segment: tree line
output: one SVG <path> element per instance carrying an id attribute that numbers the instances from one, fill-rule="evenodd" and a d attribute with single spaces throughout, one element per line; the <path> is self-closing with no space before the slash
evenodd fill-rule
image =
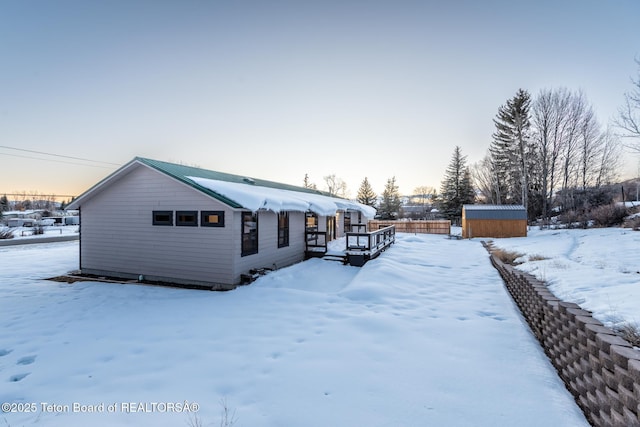
<path id="1" fill-rule="evenodd" d="M 400 214 L 402 202 L 395 176 L 388 179 L 379 201 L 377 193 L 373 189 L 367 177 L 364 178 L 357 192 L 356 201 L 365 205 L 376 208 L 381 219 L 396 219 Z M 327 192 L 332 196 L 347 198 L 347 186 L 345 182 L 334 174 L 323 176 Z M 317 189 L 316 185 L 310 181 L 308 174 L 304 175 L 303 188 Z"/>
<path id="2" fill-rule="evenodd" d="M 533 98 L 528 91 L 520 89 L 500 107 L 493 121 L 495 128 L 485 158 L 470 167 L 457 146 L 442 183 L 440 202 L 443 214 L 450 218 L 461 217 L 462 205 L 479 199 L 488 204 L 520 204 L 526 207 L 530 219 L 548 219 L 552 212 L 585 211 L 610 202 L 612 197 L 604 188 L 618 179 L 624 147 L 640 154 L 640 60 L 638 60 L 638 77 L 632 80 L 632 88 L 626 95 L 617 117 L 611 124 L 603 125 L 583 92 L 565 88 L 543 89 Z"/>
<path id="3" fill-rule="evenodd" d="M 638 76 L 632 80 L 632 89 L 625 94 L 624 102 L 613 122 L 605 126 L 598 118 L 594 109 L 583 92 L 566 88 L 544 89 L 533 97 L 527 90 L 520 89 L 498 109 L 493 121 L 495 127 L 486 154 L 482 160 L 470 166 L 460 148 L 456 146 L 441 183 L 440 194 L 436 195 L 435 190 L 428 187 L 419 187 L 413 192 L 421 197 L 435 199 L 442 216 L 454 220 L 461 217 L 462 206 L 479 200 L 488 204 L 516 204 L 525 206 L 530 219 L 549 219 L 552 212 L 583 211 L 611 202 L 611 195 L 604 188 L 618 180 L 624 147 L 640 154 L 640 60 L 636 60 L 638 67 Z M 401 199 L 394 177 L 388 179 L 380 201 L 365 177 L 358 191 L 357 201 L 377 208 L 380 216 L 385 219 L 397 218 L 401 209 Z M 324 177 L 329 193 L 346 198 L 346 184 L 334 175 Z M 305 174 L 304 186 L 316 189 Z"/>
<path id="4" fill-rule="evenodd" d="M 589 193 L 596 194 L 599 188 L 614 181 L 618 176 L 622 153 L 619 141 L 610 126 L 603 126 L 598 120 L 593 108 L 582 92 L 559 89 L 543 89 L 533 100 L 527 91 L 521 89 L 499 109 L 494 121 L 495 129 L 486 157 L 473 168 L 474 176 L 479 194 L 490 204 L 520 204 L 525 206 L 530 218 L 549 218 L 552 201 L 558 202 L 561 210 L 582 208 L 577 201 L 584 203 L 584 198 L 576 195 Z"/>

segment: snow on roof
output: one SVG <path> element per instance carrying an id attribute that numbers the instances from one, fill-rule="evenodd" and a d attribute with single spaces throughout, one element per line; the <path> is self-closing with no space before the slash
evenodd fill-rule
<path id="1" fill-rule="evenodd" d="M 250 184 L 222 181 L 188 175 L 187 178 L 199 185 L 223 196 L 253 211 L 264 210 L 270 210 L 275 212 L 288 211 L 311 211 L 320 215 L 329 216 L 335 215 L 338 210 L 354 210 L 362 212 L 368 218 L 373 218 L 376 213 L 375 208 L 350 200 L 316 194 L 273 188 Z"/>

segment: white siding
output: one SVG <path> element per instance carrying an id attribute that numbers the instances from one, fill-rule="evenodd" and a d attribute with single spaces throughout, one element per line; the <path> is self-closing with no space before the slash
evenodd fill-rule
<path id="1" fill-rule="evenodd" d="M 140 274 L 151 280 L 208 285 L 235 285 L 239 283 L 242 275 L 255 268 L 281 268 L 303 260 L 305 249 L 305 214 L 301 212 L 289 212 L 289 246 L 278 249 L 277 214 L 269 211 L 259 211 L 258 227 L 259 245 L 257 254 L 241 256 L 241 210 L 231 208 L 159 172 L 141 165 L 107 186 L 81 204 L 81 269 L 84 273 L 136 279 Z M 175 212 L 180 210 L 192 211 L 219 210 L 225 211 L 225 228 L 175 226 Z M 174 211 L 174 226 L 153 225 L 153 211 Z M 320 226 L 325 227 L 325 217 L 321 217 Z"/>
<path id="2" fill-rule="evenodd" d="M 253 268 L 263 268 L 278 269 L 304 260 L 305 244 L 305 214 L 301 212 L 289 212 L 289 246 L 278 248 L 278 233 L 277 213 L 269 211 L 260 211 L 258 215 L 258 253 L 241 257 L 241 212 L 236 212 L 234 224 L 234 235 L 237 239 L 238 244 L 235 250 L 236 263 L 235 278 L 239 280 L 241 274 L 247 273 Z"/>
<path id="3" fill-rule="evenodd" d="M 234 254 L 241 237 L 234 234 L 234 211 L 227 206 L 205 195 L 154 170 L 141 166 L 131 172 L 83 203 L 81 210 L 82 219 L 81 232 L 81 269 L 86 272 L 96 271 L 123 277 L 136 277 L 140 274 L 156 280 L 218 284 L 234 284 Z M 153 210 L 223 210 L 225 214 L 225 228 L 202 227 L 152 226 L 152 214 Z"/>

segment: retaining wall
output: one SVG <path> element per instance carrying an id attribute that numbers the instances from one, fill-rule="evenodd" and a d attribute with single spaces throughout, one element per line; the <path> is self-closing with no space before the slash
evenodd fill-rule
<path id="1" fill-rule="evenodd" d="M 577 304 L 561 301 L 543 283 L 532 276 L 503 263 L 491 254 L 491 261 L 503 278 L 507 288 L 560 376 L 591 424 L 597 426 L 611 426 L 640 427 L 640 351 L 634 349 L 631 344 L 617 335 Z"/>

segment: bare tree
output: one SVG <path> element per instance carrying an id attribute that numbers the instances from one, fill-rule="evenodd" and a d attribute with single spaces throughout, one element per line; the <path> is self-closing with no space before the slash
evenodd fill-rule
<path id="1" fill-rule="evenodd" d="M 534 129 L 534 134 L 533 139 L 538 148 L 540 155 L 540 163 L 538 166 L 542 188 L 541 192 L 543 196 L 542 205 L 542 214 L 545 219 L 548 215 L 548 208 L 549 200 L 553 191 L 555 170 L 559 153 L 558 124 L 559 111 L 558 110 L 560 93 L 549 90 L 542 90 L 532 105 L 532 122 Z"/>
<path id="2" fill-rule="evenodd" d="M 483 199 L 486 203 L 493 204 L 498 204 L 499 190 L 496 184 L 494 169 L 491 160 L 490 154 L 487 154 L 483 159 L 472 165 L 470 169 L 474 184 L 474 186 L 479 192 L 480 198 Z"/>
<path id="3" fill-rule="evenodd" d="M 437 190 L 433 187 L 429 186 L 417 186 L 413 191 L 412 197 L 419 199 L 419 202 L 424 205 L 429 201 L 427 200 L 433 198 L 437 195 Z"/>
<path id="4" fill-rule="evenodd" d="M 418 215 L 421 217 L 427 214 L 427 207 L 431 201 L 435 200 L 437 194 L 437 190 L 433 187 L 424 185 L 414 188 L 413 193 L 410 197 L 410 204 L 421 206 L 423 212 Z"/>
<path id="5" fill-rule="evenodd" d="M 640 152 L 640 59 L 635 59 L 638 66 L 638 75 L 635 79 L 631 79 L 633 88 L 625 94 L 625 101 L 623 106 L 619 108 L 618 116 L 614 123 L 622 132 L 622 137 L 626 138 L 628 142 L 623 145 L 635 151 Z"/>
<path id="6" fill-rule="evenodd" d="M 539 157 L 537 168 L 541 188 L 538 190 L 542 195 L 542 216 L 548 218 L 549 208 L 560 175 L 561 157 L 565 145 L 567 132 L 567 119 L 569 115 L 572 95 L 566 88 L 554 89 L 545 89 L 540 92 L 533 103 L 532 110 L 533 138 Z"/>
<path id="7" fill-rule="evenodd" d="M 323 177 L 327 188 L 327 191 L 333 196 L 343 197 L 347 197 L 347 184 L 340 178 L 336 177 L 335 173 L 327 176 Z"/>
<path id="8" fill-rule="evenodd" d="M 597 120 L 593 110 L 590 106 L 585 110 L 579 132 L 579 159 L 578 178 L 582 190 L 586 190 L 588 186 L 593 186 L 599 165 L 597 158 L 599 156 L 601 147 L 603 140 L 603 136 L 600 125 Z"/>
<path id="9" fill-rule="evenodd" d="M 562 185 L 563 190 L 567 189 L 571 178 L 576 157 L 578 137 L 584 105 L 579 98 L 572 97 L 570 103 L 564 123 L 563 130 L 563 139 L 561 159 Z"/>
<path id="10" fill-rule="evenodd" d="M 600 141 L 601 141 L 600 146 L 597 171 L 595 177 L 594 185 L 597 189 L 602 185 L 612 184 L 618 177 L 618 173 L 622 160 L 622 153 L 620 141 L 610 127 L 608 127 L 601 136 Z"/>
<path id="11" fill-rule="evenodd" d="M 616 155 L 614 138 L 602 130 L 593 109 L 582 92 L 572 92 L 564 88 L 552 90 L 548 89 L 542 90 L 536 98 L 532 108 L 532 120 L 534 131 L 534 139 L 539 153 L 539 164 L 535 166 L 539 169 L 542 200 L 542 214 L 546 219 L 557 186 L 560 185 L 562 192 L 562 201 L 565 208 L 571 205 L 573 189 L 580 187 L 583 191 L 588 187 L 600 185 L 606 177 L 611 175 L 612 170 L 608 169 L 610 163 L 615 169 Z"/>

